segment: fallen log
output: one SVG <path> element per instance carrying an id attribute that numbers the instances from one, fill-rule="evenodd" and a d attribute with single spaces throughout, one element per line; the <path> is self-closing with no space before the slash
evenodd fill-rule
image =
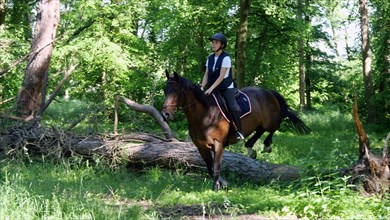
<path id="1" fill-rule="evenodd" d="M 132 165 L 153 166 L 158 166 L 171 169 L 184 166 L 191 170 L 195 170 L 202 169 L 206 174 L 206 168 L 205 163 L 201 157 L 195 145 L 190 142 L 182 142 L 175 140 L 164 140 L 146 134 L 139 135 L 131 141 L 132 138 L 130 136 L 118 138 L 122 141 L 115 140 L 107 141 L 100 139 L 88 139 L 80 141 L 75 147 L 74 151 L 82 155 L 99 155 L 107 157 L 108 155 L 113 159 L 119 155 Z M 244 177 L 256 183 L 268 183 L 272 181 L 292 181 L 300 178 L 300 170 L 296 167 L 288 165 L 278 165 L 269 163 L 265 161 L 256 160 L 243 155 L 226 151 L 224 155 L 224 163 L 222 163 L 222 172 L 229 173 L 233 172 L 237 175 Z M 144 140 L 148 139 L 153 141 L 140 142 L 141 135 Z M 129 141 L 124 141 L 126 139 Z"/>
<path id="2" fill-rule="evenodd" d="M 137 168 L 144 168 L 150 166 L 157 166 L 170 169 L 182 168 L 186 168 L 192 171 L 199 171 L 206 174 L 206 166 L 195 145 L 191 142 L 183 142 L 172 139 L 168 139 L 150 134 L 137 133 L 125 135 L 91 136 L 87 137 L 71 135 L 52 128 L 32 127 L 15 127 L 0 135 L 0 153 L 9 157 L 25 157 L 32 158 L 37 155 L 40 159 L 42 156 L 57 159 L 79 155 L 86 158 L 92 158 L 96 156 L 100 156 L 105 158 L 112 164 L 121 164 L 125 163 Z M 292 181 L 300 178 L 300 170 L 296 167 L 288 165 L 279 165 L 253 159 L 243 155 L 226 151 L 223 158 L 222 170 L 223 174 L 231 173 L 257 183 L 268 183 L 272 181 Z"/>

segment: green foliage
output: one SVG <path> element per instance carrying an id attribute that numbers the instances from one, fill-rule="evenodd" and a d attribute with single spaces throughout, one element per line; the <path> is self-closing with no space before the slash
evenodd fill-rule
<path id="1" fill-rule="evenodd" d="M 15 26 L 11 26 L 7 29 L 3 30 L 0 29 L 0 70 L 6 69 L 10 67 L 13 63 L 15 61 L 28 53 L 29 45 L 30 43 L 24 39 L 23 34 L 24 34 L 22 29 Z M 20 88 L 23 77 L 22 72 L 23 74 L 25 64 L 19 66 L 0 76 L 0 101 L 15 97 L 18 92 Z M 13 104 L 12 101 L 5 106 L 0 106 L 0 109 L 5 109 Z"/>
<path id="2" fill-rule="evenodd" d="M 208 176 L 184 172 L 179 166 L 175 172 L 155 167 L 136 172 L 125 168 L 109 169 L 103 160 L 96 158 L 94 166 L 80 159 L 58 163 L 44 161 L 40 163 L 26 163 L 2 160 L 0 166 L 0 215 L 13 219 L 107 219 L 155 219 L 178 215 L 174 209 L 186 208 L 203 216 L 222 214 L 233 216 L 244 214 L 258 214 L 265 217 L 276 218 L 288 216 L 312 219 L 322 218 L 327 219 L 389 219 L 388 196 L 383 199 L 360 197 L 348 183 L 349 177 L 339 177 L 333 170 L 350 166 L 357 158 L 357 140 L 351 117 L 352 98 L 357 93 L 361 119 L 365 118 L 364 88 L 358 42 L 351 49 L 348 59 L 337 59 L 320 48 L 319 41 L 329 47 L 331 52 L 336 52 L 334 37 L 325 32 L 329 24 L 341 29 L 345 24 L 357 20 L 357 7 L 344 1 L 314 0 L 306 11 L 311 18 L 323 21 L 312 25 L 299 23 L 296 19 L 296 2 L 284 0 L 251 1 L 245 84 L 275 89 L 285 96 L 292 108 L 298 105 L 298 74 L 297 37 L 302 34 L 307 42 L 305 51 L 310 52 L 312 61 L 309 73 L 314 111 L 301 116 L 314 132 L 308 136 L 297 136 L 285 129 L 274 136 L 273 154 L 262 154 L 259 158 L 275 163 L 292 164 L 305 170 L 302 181 L 285 185 L 256 185 L 229 173 L 230 190 L 226 192 L 215 193 L 210 190 L 212 184 Z M 59 93 L 62 98 L 68 90 L 71 100 L 59 98 L 51 104 L 43 116 L 43 125 L 66 128 L 85 114 L 85 118 L 72 131 L 85 134 L 111 132 L 114 101 L 116 95 L 124 96 L 143 104 L 152 104 L 158 109 L 163 105 L 164 69 L 176 70 L 195 82 L 200 82 L 205 58 L 210 52 L 207 37 L 217 32 L 224 32 L 229 41 L 227 50 L 234 59 L 239 4 L 237 0 L 214 2 L 202 0 L 135 1 L 67 0 L 61 2 L 61 18 L 51 64 L 48 92 L 52 92 L 71 65 L 78 65 Z M 376 93 L 373 103 L 377 108 L 381 125 L 368 127 L 373 150 L 379 152 L 390 121 L 388 81 L 384 74 L 388 68 L 386 60 L 389 31 L 387 25 L 390 10 L 388 1 L 372 0 L 372 44 L 374 55 L 374 82 Z M 35 5 L 13 0 L 8 6 L 13 13 L 7 13 L 5 28 L 0 31 L 0 70 L 8 67 L 30 51 L 31 27 L 26 18 L 35 16 L 32 9 Z M 161 134 L 159 128 L 150 116 L 129 110 L 121 104 L 119 114 L 119 129 L 120 133 L 145 132 Z M 20 88 L 26 61 L 0 77 L 0 101 L 16 96 Z M 187 125 L 183 112 L 179 112 L 177 122 L 169 124 L 179 139 L 188 139 Z M 246 149 L 239 143 L 228 149 L 235 152 L 245 153 Z M 14 104 L 10 102 L 0 107 L 2 115 Z M 342 13 L 342 7 L 354 10 L 348 15 Z M 255 149 L 261 151 L 262 145 L 257 143 Z"/>
<path id="3" fill-rule="evenodd" d="M 175 70 L 197 83 L 201 81 L 206 57 L 210 52 L 208 37 L 217 32 L 224 32 L 229 41 L 227 50 L 235 62 L 236 35 L 239 18 L 239 2 L 235 0 L 219 2 L 178 0 L 160 1 L 111 1 L 89 0 L 85 1 L 61 1 L 61 17 L 57 35 L 61 38 L 56 41 L 51 62 L 48 92 L 52 92 L 62 78 L 64 73 L 74 64 L 78 65 L 60 92 L 61 97 L 67 91 L 71 98 L 103 104 L 106 117 L 112 118 L 115 95 L 125 96 L 137 102 L 161 106 L 163 101 L 162 89 L 164 82 L 163 69 Z M 325 103 L 348 106 L 354 94 L 364 93 L 361 70 L 361 61 L 358 43 L 353 44 L 348 55 L 348 60 L 344 57 L 335 57 L 337 36 L 331 36 L 329 29 L 341 30 L 353 22 L 358 22 L 357 6 L 344 0 L 332 1 L 317 0 L 310 2 L 304 13 L 312 22 L 301 22 L 296 19 L 296 2 L 281 0 L 251 1 L 249 20 L 249 34 L 247 39 L 245 84 L 249 86 L 259 86 L 277 90 L 287 97 L 292 106 L 298 106 L 298 64 L 297 41 L 299 36 L 305 37 L 305 52 L 309 53 L 311 61 L 307 63 L 307 76 L 311 81 L 311 95 L 313 106 L 318 109 Z M 388 109 L 388 81 L 383 73 L 388 69 L 385 59 L 387 51 L 388 28 L 384 28 L 389 10 L 388 4 L 381 1 L 373 1 L 373 10 L 372 21 L 373 25 L 372 44 L 375 57 L 374 78 L 377 93 L 372 103 L 377 107 L 381 123 L 385 124 L 389 120 Z M 0 68 L 7 68 L 16 60 L 28 52 L 30 33 L 26 18 L 35 16 L 33 9 L 35 3 L 26 5 L 16 0 L 9 8 L 6 19 L 5 29 L 0 34 L 0 47 L 5 53 L 0 53 Z M 25 62 L 1 77 L 0 91 L 1 101 L 16 96 L 22 80 Z M 365 103 L 360 94 L 359 105 L 363 115 Z M 11 102 L 1 108 L 11 107 Z M 344 8 L 352 9 L 346 14 Z M 326 53 L 324 47 L 329 48 Z"/>
<path id="4" fill-rule="evenodd" d="M 371 14 L 375 14 L 377 16 L 372 16 L 373 29 L 374 35 L 372 35 L 372 39 L 373 45 L 377 45 L 374 50 L 374 55 L 376 58 L 374 69 L 374 76 L 373 80 L 377 87 L 377 91 L 373 101 L 373 103 L 376 107 L 377 114 L 381 120 L 379 123 L 386 125 L 390 124 L 390 102 L 387 100 L 390 100 L 390 81 L 388 76 L 389 72 L 390 65 L 389 58 L 390 54 L 389 50 L 390 34 L 389 21 L 388 17 L 390 16 L 390 3 L 385 1 L 380 1 L 374 0 L 372 4 L 376 6 L 375 8 L 376 10 Z"/>

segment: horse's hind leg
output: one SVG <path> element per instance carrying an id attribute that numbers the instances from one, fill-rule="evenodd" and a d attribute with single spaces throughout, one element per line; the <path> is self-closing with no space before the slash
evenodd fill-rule
<path id="1" fill-rule="evenodd" d="M 257 155 L 256 151 L 253 150 L 253 147 L 256 141 L 262 136 L 265 131 L 261 126 L 258 126 L 254 135 L 245 143 L 245 147 L 247 148 L 248 154 L 250 157 L 255 159 Z"/>
<path id="2" fill-rule="evenodd" d="M 270 145 L 272 144 L 272 139 L 273 135 L 275 132 L 276 131 L 271 131 L 273 132 L 270 132 L 268 136 L 266 138 L 263 143 L 264 143 L 264 147 L 263 152 L 270 153 L 272 152 L 272 149 Z"/>

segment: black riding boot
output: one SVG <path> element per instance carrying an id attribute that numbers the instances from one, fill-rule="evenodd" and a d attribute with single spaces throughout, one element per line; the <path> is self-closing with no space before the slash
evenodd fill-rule
<path id="1" fill-rule="evenodd" d="M 245 138 L 242 131 L 241 122 L 239 117 L 239 113 L 237 113 L 233 114 L 235 113 L 231 114 L 232 119 L 235 124 L 237 128 L 237 132 L 236 136 L 237 140 L 244 140 Z"/>
<path id="2" fill-rule="evenodd" d="M 233 89 L 227 89 L 222 91 L 221 91 L 223 96 L 224 96 L 230 115 L 237 128 L 237 132 L 236 136 L 238 141 L 243 140 L 245 137 L 243 135 L 241 127 L 240 119 L 239 114 L 240 116 L 240 108 L 237 103 L 235 97 L 235 90 Z"/>

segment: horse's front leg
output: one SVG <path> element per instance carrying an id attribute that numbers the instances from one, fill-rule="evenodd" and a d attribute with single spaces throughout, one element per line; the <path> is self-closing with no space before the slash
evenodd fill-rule
<path id="1" fill-rule="evenodd" d="M 220 169 L 224 151 L 222 143 L 216 141 L 216 142 L 214 145 L 214 149 L 215 153 L 214 158 L 214 164 L 213 168 L 214 174 L 213 172 L 214 186 L 214 191 L 218 191 L 221 187 L 221 182 L 225 182 L 224 181 L 220 176 Z"/>
<path id="2" fill-rule="evenodd" d="M 203 160 L 205 161 L 208 172 L 208 173 L 212 178 L 213 176 L 213 158 L 211 153 L 210 150 L 203 146 L 198 146 L 198 150 Z"/>

